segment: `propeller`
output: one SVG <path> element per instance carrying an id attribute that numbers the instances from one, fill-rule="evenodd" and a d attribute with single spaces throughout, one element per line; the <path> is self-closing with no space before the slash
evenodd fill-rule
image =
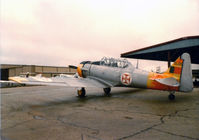
<path id="1" fill-rule="evenodd" d="M 78 67 L 73 65 L 69 65 L 69 68 L 77 69 Z"/>
<path id="2" fill-rule="evenodd" d="M 85 77 L 83 75 L 83 71 L 85 71 L 85 69 L 83 69 L 84 65 L 87 64 L 91 64 L 91 61 L 82 61 L 78 66 L 70 65 L 69 64 L 69 68 L 77 69 L 77 73 L 74 75 L 77 75 L 81 77 Z"/>

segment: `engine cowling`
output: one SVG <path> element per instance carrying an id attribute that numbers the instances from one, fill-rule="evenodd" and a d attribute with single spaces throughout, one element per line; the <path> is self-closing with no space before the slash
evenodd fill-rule
<path id="1" fill-rule="evenodd" d="M 77 72 L 79 76 L 84 78 L 88 75 L 87 74 L 88 69 L 84 67 L 86 64 L 91 64 L 91 61 L 84 61 L 82 62 L 81 62 L 77 68 Z"/>

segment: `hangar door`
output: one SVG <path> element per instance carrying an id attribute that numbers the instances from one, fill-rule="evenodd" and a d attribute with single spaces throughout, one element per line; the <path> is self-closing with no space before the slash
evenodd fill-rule
<path id="1" fill-rule="evenodd" d="M 9 70 L 7 69 L 0 69 L 0 76 L 1 80 L 8 80 L 9 72 Z"/>

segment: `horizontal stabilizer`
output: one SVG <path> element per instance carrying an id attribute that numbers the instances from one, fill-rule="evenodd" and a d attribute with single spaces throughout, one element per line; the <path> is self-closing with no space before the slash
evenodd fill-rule
<path id="1" fill-rule="evenodd" d="M 172 77 L 167 78 L 157 79 L 154 80 L 162 84 L 169 86 L 178 87 L 180 85 L 178 81 L 174 78 Z"/>

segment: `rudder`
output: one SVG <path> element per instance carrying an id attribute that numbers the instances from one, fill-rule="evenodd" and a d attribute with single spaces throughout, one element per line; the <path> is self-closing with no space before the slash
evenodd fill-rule
<path id="1" fill-rule="evenodd" d="M 181 71 L 180 86 L 179 91 L 185 92 L 189 92 L 193 90 L 193 86 L 192 75 L 191 62 L 190 55 L 187 53 L 183 53 L 181 57 L 182 61 L 183 59 L 182 73 Z"/>

